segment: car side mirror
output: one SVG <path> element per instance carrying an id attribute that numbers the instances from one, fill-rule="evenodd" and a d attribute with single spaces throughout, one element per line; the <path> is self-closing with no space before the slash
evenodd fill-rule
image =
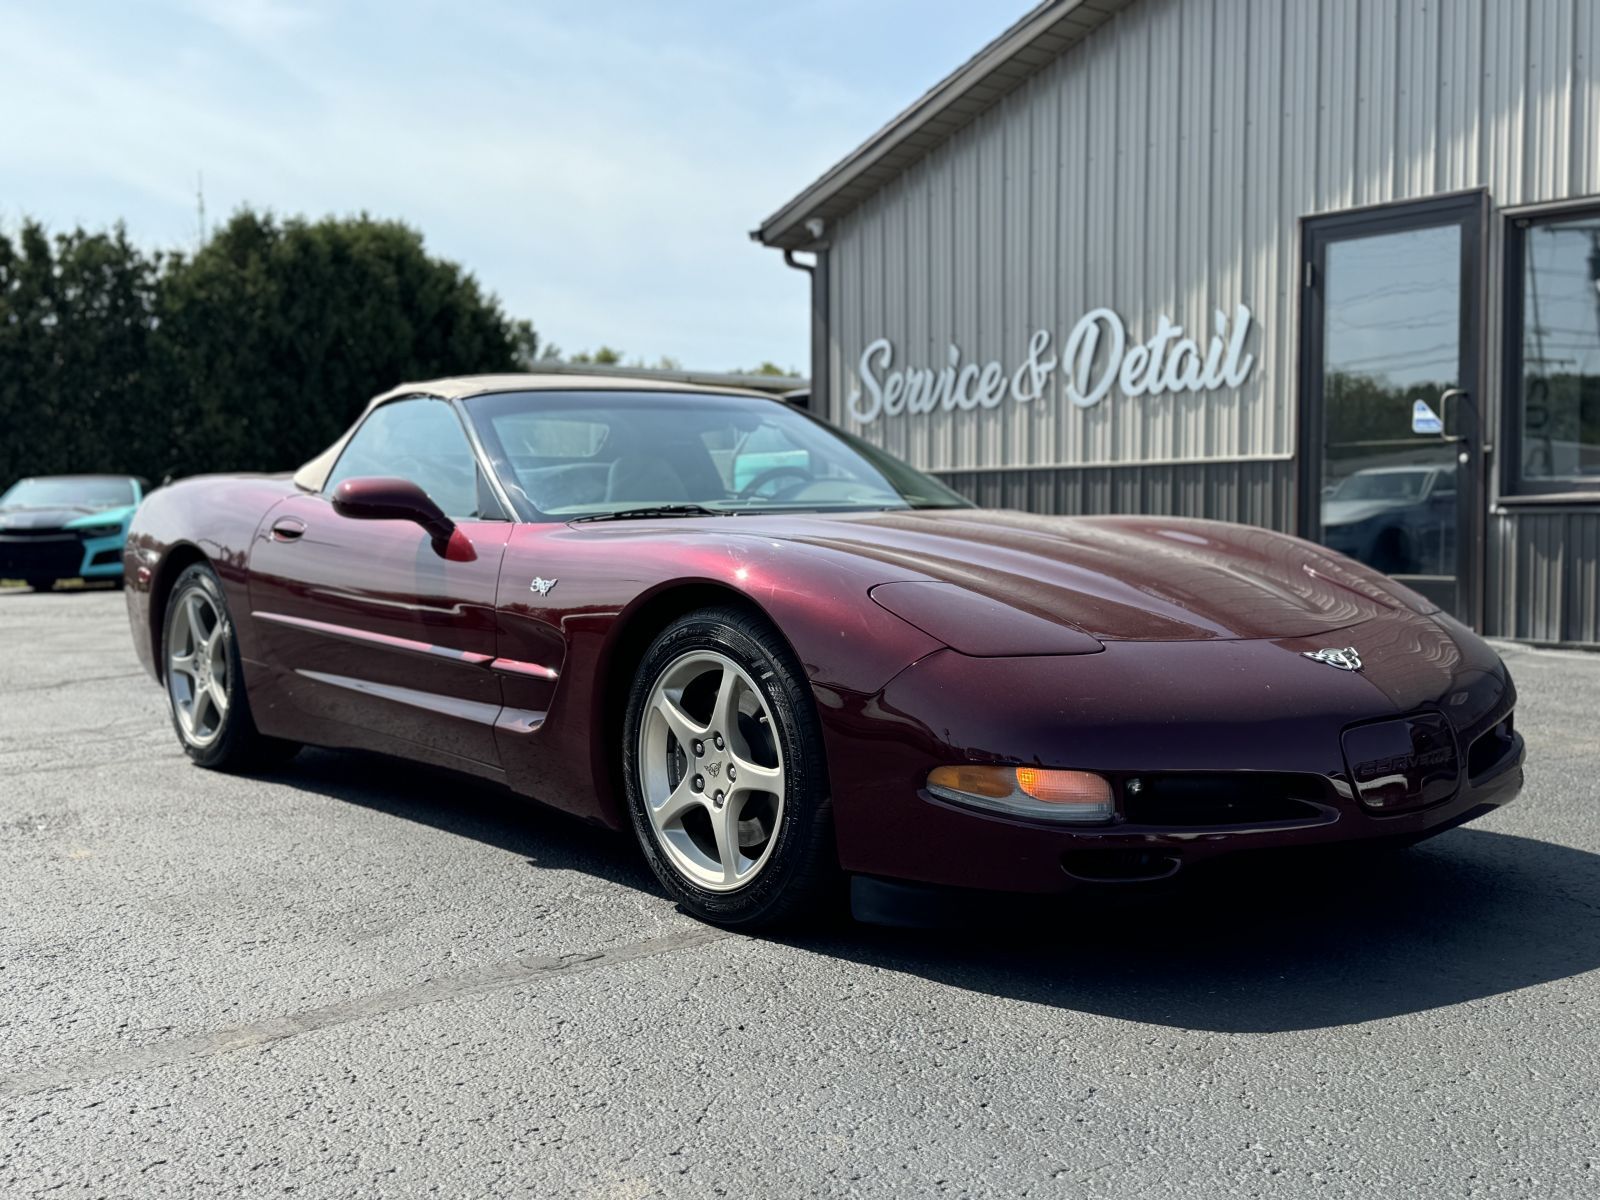
<path id="1" fill-rule="evenodd" d="M 334 490 L 332 500 L 333 509 L 342 516 L 355 519 L 382 520 L 409 520 L 419 525 L 438 542 L 448 542 L 455 528 L 454 524 L 422 489 L 408 480 L 391 477 L 360 477 L 343 480 Z"/>

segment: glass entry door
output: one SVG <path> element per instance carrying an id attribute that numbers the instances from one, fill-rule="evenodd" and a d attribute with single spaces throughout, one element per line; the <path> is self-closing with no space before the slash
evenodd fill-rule
<path id="1" fill-rule="evenodd" d="M 1301 522 L 1303 534 L 1395 577 L 1470 624 L 1476 621 L 1476 589 L 1470 586 L 1479 557 L 1481 509 L 1478 433 L 1480 323 L 1479 250 L 1483 213 L 1480 195 L 1312 219 L 1305 223 L 1304 302 L 1301 320 Z"/>

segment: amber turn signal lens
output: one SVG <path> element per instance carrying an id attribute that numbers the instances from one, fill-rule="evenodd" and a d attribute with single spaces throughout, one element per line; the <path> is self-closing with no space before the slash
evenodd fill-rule
<path id="1" fill-rule="evenodd" d="M 1111 788 L 1106 779 L 1088 772 L 993 764 L 964 764 L 937 767 L 928 774 L 927 788 L 934 795 L 972 807 L 1050 821 L 1075 822 L 1107 821 L 1114 816 Z"/>
<path id="2" fill-rule="evenodd" d="M 1011 768 L 975 765 L 941 766 L 933 770 L 928 777 L 929 786 L 963 794 L 1000 799 L 1010 796 L 1014 792 Z"/>
<path id="3" fill-rule="evenodd" d="M 1044 803 L 1071 805 L 1086 805 L 1108 809 L 1112 793 L 1108 780 L 1088 772 L 1019 767 L 1015 771 L 1017 786 L 1028 795 Z"/>

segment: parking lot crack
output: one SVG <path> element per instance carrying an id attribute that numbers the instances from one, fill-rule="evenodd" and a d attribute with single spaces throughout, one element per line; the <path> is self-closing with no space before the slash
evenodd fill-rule
<path id="1" fill-rule="evenodd" d="M 185 1061 L 266 1045 L 280 1040 L 427 1005 L 483 995 L 636 960 L 697 948 L 731 936 L 710 927 L 700 927 L 634 942 L 608 950 L 509 960 L 474 972 L 383 991 L 291 1014 L 96 1056 L 81 1057 L 0 1078 L 0 1100 L 102 1079 L 121 1077 Z"/>
<path id="2" fill-rule="evenodd" d="M 89 676 L 74 676 L 70 678 L 46 683 L 19 686 L 13 685 L 6 689 L 11 694 L 33 693 L 58 690 L 89 684 L 144 677 L 145 672 L 140 670 Z"/>

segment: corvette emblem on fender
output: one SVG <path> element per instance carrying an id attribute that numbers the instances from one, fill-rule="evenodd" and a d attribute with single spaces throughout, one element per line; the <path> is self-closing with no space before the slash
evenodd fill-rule
<path id="1" fill-rule="evenodd" d="M 1341 649 L 1335 648 L 1325 648 L 1312 652 L 1302 652 L 1304 657 L 1325 663 L 1338 669 L 1353 672 L 1362 670 L 1362 661 L 1354 646 Z"/>
<path id="2" fill-rule="evenodd" d="M 539 577 L 535 577 L 530 584 L 530 590 L 536 592 L 541 595 L 545 595 L 555 586 L 558 581 L 557 579 L 546 579 Z"/>

